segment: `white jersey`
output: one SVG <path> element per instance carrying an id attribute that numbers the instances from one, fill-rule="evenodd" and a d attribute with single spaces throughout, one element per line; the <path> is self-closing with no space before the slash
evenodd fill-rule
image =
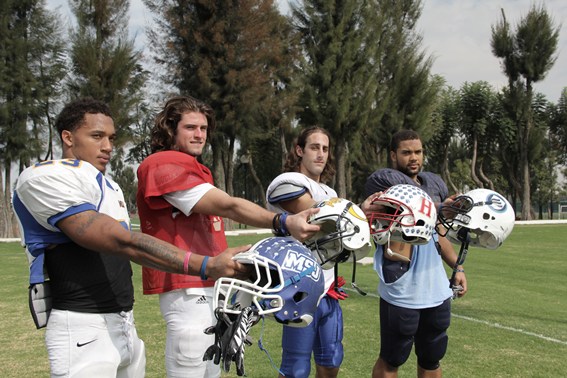
<path id="1" fill-rule="evenodd" d="M 90 163 L 84 161 L 68 159 L 40 162 L 22 172 L 17 181 L 14 193 L 14 208 L 19 219 L 22 238 L 31 257 L 30 270 L 30 283 L 39 283 L 45 280 L 43 269 L 43 256 L 46 248 L 51 245 L 69 243 L 70 239 L 56 227 L 58 221 L 72 215 L 88 210 L 92 210 L 109 215 L 120 222 L 126 229 L 130 230 L 130 221 L 122 190 L 114 181 L 106 177 Z"/>
<path id="2" fill-rule="evenodd" d="M 267 190 L 266 195 L 268 203 L 268 209 L 272 211 L 285 211 L 279 204 L 281 202 L 294 199 L 299 197 L 308 191 L 315 202 L 323 201 L 330 198 L 337 197 L 337 192 L 325 184 L 317 182 L 313 180 L 301 173 L 295 172 L 288 172 L 279 175 L 271 182 Z M 280 191 L 286 184 L 291 184 L 288 190 Z"/>
<path id="3" fill-rule="evenodd" d="M 269 210 L 275 212 L 280 212 L 285 210 L 280 206 L 280 202 L 291 200 L 299 197 L 307 192 L 309 192 L 314 201 L 317 202 L 331 198 L 338 197 L 336 191 L 325 184 L 317 182 L 313 180 L 301 173 L 297 172 L 287 172 L 279 175 L 271 182 L 267 190 L 266 195 Z M 325 278 L 325 293 L 335 281 L 334 269 L 323 270 Z"/>

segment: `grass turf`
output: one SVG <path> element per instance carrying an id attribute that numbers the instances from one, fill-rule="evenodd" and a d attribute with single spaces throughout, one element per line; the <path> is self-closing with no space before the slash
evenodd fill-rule
<path id="1" fill-rule="evenodd" d="M 567 371 L 567 300 L 567 253 L 563 244 L 567 229 L 567 225 L 517 225 L 512 234 L 499 250 L 493 251 L 471 248 L 465 263 L 469 292 L 465 297 L 453 302 L 448 352 L 442 362 L 445 377 L 564 377 Z M 45 330 L 35 330 L 27 308 L 27 261 L 19 243 L 0 243 L 0 333 L 0 377 L 49 377 L 49 368 L 43 339 Z M 365 298 L 351 290 L 348 299 L 343 301 L 345 358 L 339 376 L 347 378 L 369 377 L 379 349 L 377 277 L 371 265 L 363 266 L 358 265 L 356 283 L 369 293 Z M 136 293 L 135 315 L 139 334 L 147 346 L 147 377 L 164 377 L 163 356 L 165 337 L 165 326 L 160 314 L 157 296 L 144 296 L 141 292 L 141 268 L 133 264 Z M 253 327 L 251 334 L 255 342 L 261 337 L 275 364 L 279 366 L 281 326 L 269 319 Z M 254 344 L 246 349 L 245 366 L 248 377 L 273 377 L 278 376 L 266 355 Z M 228 237 L 230 246 L 252 243 L 268 235 Z M 400 368 L 399 377 L 415 377 L 415 357 L 413 353 L 407 363 Z M 338 272 L 346 278 L 349 287 L 351 272 L 351 264 L 343 264 Z M 236 377 L 234 366 L 222 377 Z"/>

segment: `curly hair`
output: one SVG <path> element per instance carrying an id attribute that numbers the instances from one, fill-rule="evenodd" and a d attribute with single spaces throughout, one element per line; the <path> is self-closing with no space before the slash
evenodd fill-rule
<path id="1" fill-rule="evenodd" d="M 215 126 L 215 121 L 213 109 L 207 104 L 199 100 L 189 96 L 177 96 L 169 99 L 162 110 L 157 114 L 154 125 L 151 131 L 151 149 L 152 153 L 160 151 L 172 150 L 175 143 L 175 137 L 177 133 L 177 127 L 182 117 L 185 113 L 194 112 L 201 113 L 206 116 L 208 124 L 208 131 L 209 136 L 214 130 Z"/>
<path id="2" fill-rule="evenodd" d="M 316 126 L 312 126 L 302 130 L 298 137 L 296 139 L 288 154 L 284 168 L 284 172 L 300 172 L 301 157 L 296 154 L 296 146 L 298 146 L 304 151 L 308 136 L 317 133 L 322 133 L 328 137 L 329 141 L 329 152 L 326 166 L 321 174 L 320 181 L 323 183 L 327 183 L 331 181 L 336 172 L 333 155 L 331 149 L 331 136 L 328 131 L 323 128 Z"/>
<path id="3" fill-rule="evenodd" d="M 111 110 L 107 104 L 103 102 L 90 97 L 86 97 L 77 99 L 69 103 L 62 109 L 57 118 L 55 124 L 57 130 L 60 138 L 62 138 L 62 132 L 66 130 L 71 132 L 82 126 L 85 121 L 85 114 L 103 114 L 111 118 L 112 118 Z"/>

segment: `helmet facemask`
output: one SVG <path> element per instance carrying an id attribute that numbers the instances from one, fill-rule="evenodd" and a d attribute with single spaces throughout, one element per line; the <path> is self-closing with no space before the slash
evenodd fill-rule
<path id="1" fill-rule="evenodd" d="M 497 249 L 512 231 L 515 217 L 514 212 L 509 202 L 500 194 L 491 190 L 485 189 L 474 189 L 456 198 L 452 204 L 442 207 L 439 218 L 439 222 L 446 230 L 439 230 L 452 242 L 458 244 L 462 242 L 460 235 L 461 228 L 467 228 L 469 232 L 470 245 L 490 249 Z"/>
<path id="2" fill-rule="evenodd" d="M 431 238 L 435 225 L 437 216 L 435 206 L 430 197 L 423 190 L 416 186 L 404 184 L 400 184 L 391 187 L 372 203 L 380 205 L 385 209 L 382 211 L 370 213 L 370 226 L 373 239 L 377 245 L 389 244 L 390 240 L 411 244 L 427 244 Z"/>
<path id="3" fill-rule="evenodd" d="M 252 272 L 248 280 L 242 280 L 224 277 L 216 281 L 213 306 L 222 312 L 230 314 L 239 314 L 244 307 L 252 306 L 259 316 L 267 316 L 283 324 L 302 327 L 308 325 L 312 320 L 319 301 L 324 292 L 324 280 L 321 269 L 307 248 L 292 238 L 274 238 L 265 239 L 257 243 L 248 251 L 235 255 L 234 259 L 243 264 L 248 264 L 253 266 Z"/>
<path id="4" fill-rule="evenodd" d="M 320 225 L 320 231 L 305 241 L 305 245 L 314 253 L 323 269 L 329 269 L 335 266 L 335 264 L 347 261 L 354 255 L 354 259 L 358 260 L 368 254 L 370 245 L 369 241 L 370 237 L 369 227 L 363 212 L 356 205 L 349 201 L 342 199 L 335 198 L 321 202 L 313 206 L 321 208 L 320 213 L 316 214 L 311 218 L 310 223 Z"/>

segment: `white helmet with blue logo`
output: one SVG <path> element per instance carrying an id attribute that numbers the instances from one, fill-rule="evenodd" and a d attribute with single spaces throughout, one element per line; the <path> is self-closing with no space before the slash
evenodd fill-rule
<path id="1" fill-rule="evenodd" d="M 240 314 L 243 308 L 249 306 L 254 307 L 258 315 L 271 317 L 280 323 L 290 326 L 303 327 L 309 325 L 313 319 L 320 299 L 323 295 L 325 284 L 322 269 L 309 250 L 301 243 L 290 237 L 270 237 L 257 242 L 250 250 L 235 255 L 233 259 L 243 264 L 249 264 L 253 267 L 250 279 L 244 280 L 223 277 L 216 281 L 214 290 L 213 307 L 226 314 Z"/>
<path id="2" fill-rule="evenodd" d="M 458 244 L 463 243 L 461 228 L 468 228 L 470 239 L 469 245 L 490 249 L 496 249 L 501 246 L 505 239 L 509 236 L 513 229 L 515 220 L 515 212 L 511 205 L 504 196 L 494 191 L 487 189 L 474 189 L 460 196 L 456 197 L 453 203 L 448 206 L 443 206 L 440 216 L 440 221 L 447 229 L 446 237 L 452 242 Z"/>

